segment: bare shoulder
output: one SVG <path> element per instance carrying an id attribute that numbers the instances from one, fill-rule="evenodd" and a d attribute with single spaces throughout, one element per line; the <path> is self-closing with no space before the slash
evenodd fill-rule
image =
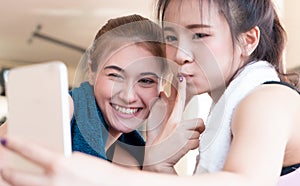
<path id="1" fill-rule="evenodd" d="M 232 136 L 232 141 L 229 153 L 225 168 L 230 169 L 235 169 L 247 172 L 251 172 L 255 175 L 264 175 L 260 178 L 265 178 L 265 172 L 271 173 L 271 169 L 274 175 L 278 175 L 282 165 L 288 165 L 299 160 L 287 154 L 291 154 L 299 157 L 299 137 L 300 127 L 299 123 L 300 119 L 300 97 L 298 93 L 292 89 L 282 85 L 274 84 L 260 85 L 252 91 L 243 99 L 240 102 L 234 110 L 231 122 Z M 253 167 L 253 164 L 260 165 L 260 169 Z"/>
<path id="2" fill-rule="evenodd" d="M 275 127 L 275 125 L 279 125 L 283 128 L 282 124 L 283 122 L 287 128 L 300 120 L 300 114 L 299 116 L 300 106 L 300 95 L 294 90 L 289 87 L 277 84 L 265 84 L 267 85 L 262 85 L 256 88 L 245 97 L 237 106 L 234 114 L 239 121 L 243 120 L 248 120 L 253 122 L 253 126 L 256 122 L 261 128 L 263 124 L 266 127 L 268 123 L 272 123 L 272 127 Z M 234 122 L 239 123 L 241 122 Z"/>
<path id="3" fill-rule="evenodd" d="M 265 84 L 256 88 L 251 92 L 243 99 L 239 105 L 241 107 L 255 107 L 260 106 L 263 108 L 270 108 L 267 110 L 272 111 L 284 109 L 285 111 L 300 108 L 300 96 L 297 91 L 294 90 L 289 87 L 277 84 Z"/>

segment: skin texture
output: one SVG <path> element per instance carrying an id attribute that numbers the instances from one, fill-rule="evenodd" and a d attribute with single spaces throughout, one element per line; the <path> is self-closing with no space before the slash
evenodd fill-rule
<path id="1" fill-rule="evenodd" d="M 199 7 L 198 1 L 193 1 L 190 3 L 183 3 L 179 4 L 175 1 L 171 1 L 165 15 L 166 22 L 164 28 L 164 33 L 167 45 L 167 56 L 180 66 L 179 72 L 183 74 L 187 81 L 187 93 L 188 97 L 207 92 L 212 94 L 218 90 L 223 90 L 239 67 L 243 65 L 243 61 L 241 59 L 241 50 L 239 47 L 233 48 L 229 27 L 224 17 L 219 16 L 217 9 L 213 7 L 209 9 L 207 4 L 204 4 L 202 17 L 193 15 L 199 15 L 199 8 L 191 8 L 194 7 Z M 174 16 L 173 10 L 179 9 L 180 4 L 180 12 Z M 218 94 L 213 96 L 213 99 L 218 100 Z M 237 55 L 233 56 L 233 51 Z"/>
<path id="2" fill-rule="evenodd" d="M 115 133 L 130 132 L 136 129 L 149 115 L 151 104 L 157 99 L 159 87 L 160 78 L 162 75 L 161 63 L 156 60 L 150 52 L 136 45 L 132 45 L 121 49 L 112 55 L 107 61 L 107 62 L 98 69 L 94 86 L 95 98 L 102 112 L 104 119 L 108 123 L 110 132 Z"/>
<path id="3" fill-rule="evenodd" d="M 160 77 L 162 76 L 162 66 L 149 51 L 137 45 L 130 45 L 113 52 L 112 54 L 107 60 L 99 65 L 97 72 L 90 71 L 90 82 L 93 86 L 95 99 L 108 126 L 109 134 L 105 149 L 107 150 L 118 138 L 123 133 L 128 133 L 138 128 L 145 120 L 149 115 L 151 104 L 158 98 Z M 117 145 L 114 153 L 113 162 L 125 166 L 138 168 L 138 162 L 126 151 Z"/>

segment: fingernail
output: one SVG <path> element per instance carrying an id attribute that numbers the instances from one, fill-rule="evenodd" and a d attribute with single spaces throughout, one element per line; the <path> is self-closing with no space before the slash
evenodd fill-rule
<path id="1" fill-rule="evenodd" d="M 178 77 L 180 82 L 183 82 L 183 76 L 179 75 Z"/>
<path id="2" fill-rule="evenodd" d="M 6 146 L 7 142 L 8 141 L 4 138 L 1 138 L 0 141 L 3 146 Z"/>

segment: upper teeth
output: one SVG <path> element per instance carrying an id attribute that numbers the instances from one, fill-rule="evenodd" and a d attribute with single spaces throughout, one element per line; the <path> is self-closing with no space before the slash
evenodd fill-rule
<path id="1" fill-rule="evenodd" d="M 139 110 L 137 108 L 135 109 L 126 108 L 118 106 L 119 105 L 114 105 L 114 108 L 118 111 L 125 114 L 133 114 L 137 112 Z"/>

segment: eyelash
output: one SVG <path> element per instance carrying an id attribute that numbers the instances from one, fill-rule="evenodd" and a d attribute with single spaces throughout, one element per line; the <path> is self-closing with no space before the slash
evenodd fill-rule
<path id="1" fill-rule="evenodd" d="M 123 77 L 118 74 L 114 73 L 109 73 L 108 76 L 114 78 L 123 79 Z"/>
<path id="2" fill-rule="evenodd" d="M 156 82 L 156 81 L 150 78 L 143 78 L 139 80 L 138 79 L 138 83 L 140 83 L 144 86 L 150 86 Z M 121 75 L 114 73 L 109 73 L 108 76 L 115 80 L 122 80 L 124 79 Z"/>
<path id="3" fill-rule="evenodd" d="M 201 33 L 195 33 L 192 38 L 193 39 L 199 40 L 197 39 L 204 39 L 202 38 L 210 36 L 209 34 Z M 165 38 L 165 39 L 167 43 L 171 43 L 177 41 L 177 37 L 172 35 L 167 35 Z"/>
<path id="4" fill-rule="evenodd" d="M 201 33 L 196 33 L 193 35 L 193 39 L 201 39 L 205 37 L 209 36 L 209 34 Z"/>
<path id="5" fill-rule="evenodd" d="M 165 37 L 166 42 L 170 42 L 168 43 L 172 42 L 177 41 L 177 38 L 175 36 L 169 35 Z"/>
<path id="6" fill-rule="evenodd" d="M 138 81 L 138 82 L 143 84 L 150 85 L 156 82 L 152 79 L 148 78 L 144 78 Z"/>

